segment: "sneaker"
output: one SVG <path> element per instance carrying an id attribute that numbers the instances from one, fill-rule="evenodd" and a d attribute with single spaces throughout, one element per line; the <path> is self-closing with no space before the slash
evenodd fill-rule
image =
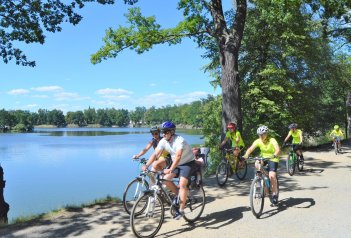
<path id="1" fill-rule="evenodd" d="M 184 216 L 184 212 L 182 211 L 177 211 L 174 216 L 173 219 L 178 220 L 182 218 Z"/>
<path id="2" fill-rule="evenodd" d="M 276 195 L 273 195 L 272 200 L 272 202 L 275 206 L 278 202 L 278 199 Z"/>

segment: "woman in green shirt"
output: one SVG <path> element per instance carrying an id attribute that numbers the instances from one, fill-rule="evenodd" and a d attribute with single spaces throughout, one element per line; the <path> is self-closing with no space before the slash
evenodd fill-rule
<path id="1" fill-rule="evenodd" d="M 259 138 L 255 140 L 251 146 L 248 149 L 243 157 L 243 158 L 247 159 L 252 152 L 258 147 L 260 150 L 260 155 L 264 158 L 268 158 L 270 159 L 268 163 L 269 178 L 271 183 L 271 190 L 273 193 L 273 204 L 277 204 L 277 182 L 276 178 L 277 170 L 279 162 L 279 158 L 278 156 L 280 152 L 280 148 L 275 138 L 270 137 L 268 133 L 268 126 L 261 126 L 257 129 L 257 133 Z M 256 163 L 260 163 L 257 160 Z M 258 164 L 255 164 L 256 168 Z"/>
<path id="2" fill-rule="evenodd" d="M 300 129 L 297 129 L 297 124 L 295 123 L 291 123 L 288 128 L 290 129 L 288 134 L 284 140 L 284 142 L 285 144 L 290 137 L 291 135 L 292 139 L 292 142 L 293 148 L 295 152 L 299 157 L 300 155 L 300 160 L 303 164 L 304 160 L 304 158 L 302 152 L 302 143 L 303 139 L 302 132 Z"/>

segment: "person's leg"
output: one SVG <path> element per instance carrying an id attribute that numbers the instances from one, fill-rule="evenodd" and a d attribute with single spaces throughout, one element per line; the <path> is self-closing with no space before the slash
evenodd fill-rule
<path id="1" fill-rule="evenodd" d="M 164 176 L 164 180 L 165 179 L 169 181 L 164 181 L 164 183 L 168 188 L 170 191 L 176 195 L 178 194 L 178 189 L 176 185 L 172 182 L 172 179 L 176 177 L 178 175 L 175 173 L 170 173 L 172 174 L 168 174 Z"/>
<path id="2" fill-rule="evenodd" d="M 156 171 L 160 171 L 164 169 L 165 168 L 167 164 L 165 159 L 166 158 L 162 157 L 157 160 L 153 162 L 152 166 Z"/>

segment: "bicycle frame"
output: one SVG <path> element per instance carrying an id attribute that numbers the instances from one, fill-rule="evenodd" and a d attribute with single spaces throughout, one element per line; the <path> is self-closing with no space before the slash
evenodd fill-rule
<path id="1" fill-rule="evenodd" d="M 252 157 L 248 159 L 250 160 L 248 161 L 259 161 L 259 167 L 255 174 L 255 176 L 250 187 L 250 205 L 252 213 L 258 218 L 261 216 L 263 210 L 264 204 L 264 198 L 268 196 L 270 200 L 270 201 L 273 205 L 273 194 L 271 190 L 271 182 L 269 178 L 269 174 L 266 170 L 263 165 L 263 162 L 268 161 L 269 159 L 258 157 L 252 158 Z M 279 194 L 279 185 L 278 176 L 277 179 L 276 187 L 277 185 L 277 191 L 276 195 L 278 198 Z M 255 206 L 257 205 L 258 207 Z"/>

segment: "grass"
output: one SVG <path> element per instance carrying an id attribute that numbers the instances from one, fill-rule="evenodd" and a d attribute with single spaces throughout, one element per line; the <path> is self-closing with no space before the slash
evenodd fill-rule
<path id="1" fill-rule="evenodd" d="M 65 212 L 79 212 L 83 210 L 83 208 L 87 208 L 92 207 L 98 205 L 103 205 L 109 203 L 116 203 L 121 202 L 121 199 L 114 197 L 112 197 L 108 195 L 107 197 L 93 200 L 92 202 L 84 203 L 83 203 L 79 205 L 69 204 L 71 205 L 65 205 L 64 207 L 50 211 L 46 213 L 43 213 L 35 215 L 23 216 L 15 218 L 10 221 L 10 224 L 16 224 L 18 225 L 26 223 L 34 222 L 38 221 L 42 219 L 48 219 L 55 216 Z"/>

